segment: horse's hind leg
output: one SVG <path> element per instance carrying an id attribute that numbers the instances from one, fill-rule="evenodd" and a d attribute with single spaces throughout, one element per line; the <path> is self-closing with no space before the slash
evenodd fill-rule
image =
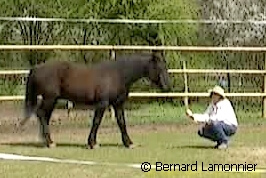
<path id="1" fill-rule="evenodd" d="M 54 98 L 50 98 L 48 99 L 44 99 L 41 104 L 37 111 L 37 115 L 39 119 L 40 123 L 40 131 L 43 138 L 47 147 L 55 147 L 55 143 L 52 141 L 50 133 L 49 123 L 56 101 Z"/>
<path id="2" fill-rule="evenodd" d="M 133 143 L 130 138 L 127 132 L 125 119 L 124 108 L 123 104 L 118 104 L 120 105 L 114 105 L 115 114 L 117 119 L 117 122 L 121 132 L 122 138 L 123 143 L 125 147 L 129 148 L 133 148 Z"/>

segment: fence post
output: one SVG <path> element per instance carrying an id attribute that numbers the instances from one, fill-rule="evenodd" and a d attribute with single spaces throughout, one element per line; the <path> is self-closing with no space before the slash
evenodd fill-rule
<path id="1" fill-rule="evenodd" d="M 116 55 L 115 50 L 111 50 L 110 54 L 111 52 L 110 56 L 111 54 L 111 60 L 116 60 Z"/>
<path id="2" fill-rule="evenodd" d="M 264 95 L 263 97 L 263 112 L 262 115 L 264 119 L 266 116 L 266 98 Z M 262 92 L 266 93 L 266 76 L 264 72 L 264 91 Z M 266 70 L 266 53 L 264 53 L 264 70 Z"/>
<path id="3" fill-rule="evenodd" d="M 183 62 L 183 67 L 184 79 L 185 93 L 186 94 L 188 94 L 188 79 L 186 69 L 186 61 L 185 60 L 181 62 Z M 185 96 L 184 99 L 184 101 L 186 109 L 188 108 L 188 96 Z"/>

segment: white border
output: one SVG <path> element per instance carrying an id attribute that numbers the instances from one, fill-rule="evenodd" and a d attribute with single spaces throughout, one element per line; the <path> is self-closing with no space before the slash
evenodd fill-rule
<path id="1" fill-rule="evenodd" d="M 126 167 L 139 169 L 141 172 L 141 164 L 137 164 L 131 163 L 127 164 L 111 163 L 103 163 L 92 161 L 73 160 L 71 159 L 60 159 L 48 157 L 39 157 L 25 156 L 16 154 L 12 154 L 0 153 L 0 159 L 5 160 L 10 160 L 29 161 L 39 161 L 43 162 L 60 163 L 76 164 L 81 165 L 88 165 L 115 166 L 124 166 Z M 252 172 L 246 171 L 237 171 L 235 170 L 229 172 L 231 172 L 256 173 L 266 173 L 266 169 L 260 169 L 258 168 L 254 171 L 250 171 Z M 151 165 L 151 170 L 155 169 L 156 166 L 155 165 Z M 220 172 L 218 171 L 217 171 L 215 172 Z M 144 171 L 143 173 L 145 173 Z"/>

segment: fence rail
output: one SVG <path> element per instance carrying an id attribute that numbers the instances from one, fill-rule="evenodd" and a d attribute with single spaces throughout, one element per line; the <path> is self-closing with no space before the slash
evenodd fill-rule
<path id="1" fill-rule="evenodd" d="M 266 70 L 234 70 L 216 69 L 170 69 L 169 68 L 168 73 L 176 74 L 187 73 L 195 74 L 215 73 L 222 73 L 239 74 L 256 74 L 261 75 L 266 74 Z M 20 75 L 24 74 L 25 75 L 29 73 L 29 70 L 0 70 L 0 75 Z"/>
<path id="2" fill-rule="evenodd" d="M 3 51 L 26 50 L 61 50 L 59 51 L 65 50 L 69 50 L 73 51 L 78 50 L 163 50 L 174 51 L 195 52 L 212 52 L 216 51 L 241 52 L 266 52 L 266 47 L 250 47 L 246 46 L 240 47 L 229 47 L 223 46 L 225 47 L 219 46 L 221 47 L 209 46 L 141 46 L 121 45 L 0 45 L 0 50 Z"/>
<path id="3" fill-rule="evenodd" d="M 134 92 L 133 93 L 129 93 L 129 97 L 132 98 L 132 97 L 151 98 L 171 98 L 190 97 L 208 97 L 209 95 L 209 93 L 155 93 L 157 92 L 152 93 L 140 92 L 141 93 Z M 224 94 L 228 97 L 266 97 L 266 93 L 226 93 Z M 0 96 L 0 101 L 17 101 L 24 100 L 26 96 L 22 95 L 17 95 L 15 96 Z"/>
<path id="4" fill-rule="evenodd" d="M 215 23 L 215 24 L 219 23 L 236 24 L 258 24 L 265 25 L 266 21 L 264 20 L 256 20 L 252 19 L 244 20 L 237 20 L 217 19 L 195 19 L 197 20 L 191 19 L 186 19 L 166 20 L 161 20 L 141 19 L 96 19 L 90 18 L 86 19 L 66 18 L 49 18 L 29 17 L 0 17 L 0 21 L 31 21 L 36 22 L 34 21 L 53 22 L 77 22 L 90 23 L 94 22 L 101 23 L 124 23 L 149 24 L 154 24 L 152 23 L 159 24 L 174 24 L 181 23 L 202 24 L 210 24 Z"/>
<path id="5" fill-rule="evenodd" d="M 109 50 L 115 57 L 115 51 L 122 50 L 163 50 L 172 51 L 195 52 L 216 52 L 220 51 L 235 52 L 266 52 L 266 47 L 226 47 L 204 46 L 125 46 L 121 45 L 116 46 L 110 45 L 51 45 L 0 45 L 0 51 L 14 51 L 21 50 L 25 51 L 40 50 L 69 50 L 73 51 L 78 50 Z M 266 117 L 266 70 L 235 70 L 213 69 L 187 69 L 184 61 L 182 69 L 169 69 L 168 72 L 171 73 L 185 73 L 183 74 L 192 73 L 217 73 L 246 74 L 255 74 L 264 75 L 264 93 L 226 93 L 226 96 L 245 97 L 263 97 L 263 117 Z M 209 96 L 209 93 L 189 93 L 187 90 L 183 93 L 130 93 L 128 97 L 161 98 L 171 98 L 184 97 L 185 101 L 189 100 L 188 97 L 205 97 Z M 28 74 L 29 70 L 0 70 L 0 75 Z M 24 96 L 0 96 L 0 101 L 24 100 Z M 184 81 L 187 81 L 187 75 L 184 75 Z M 264 59 L 265 67 L 266 65 L 266 59 Z M 188 87 L 186 82 L 185 82 L 186 89 Z M 186 107 L 187 103 L 186 101 Z"/>

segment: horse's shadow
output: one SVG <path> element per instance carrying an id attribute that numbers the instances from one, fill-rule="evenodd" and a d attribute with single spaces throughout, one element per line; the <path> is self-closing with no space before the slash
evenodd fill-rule
<path id="1" fill-rule="evenodd" d="M 31 147 L 38 148 L 42 148 L 45 146 L 40 142 L 15 142 L 11 143 L 1 143 L 0 145 L 14 146 L 21 147 Z M 56 147 L 67 147 L 80 148 L 84 149 L 86 148 L 86 144 L 74 143 L 56 143 Z M 123 144 L 113 143 L 103 143 L 99 144 L 99 146 L 104 148 L 105 147 L 109 147 L 124 148 L 124 146 Z"/>
<path id="2" fill-rule="evenodd" d="M 43 143 L 39 142 L 13 142 L 9 143 L 0 143 L 0 145 L 12 146 L 17 147 L 27 147 L 42 148 L 44 147 Z M 214 149 L 214 147 L 209 145 L 182 145 L 178 146 L 167 146 L 166 149 Z M 56 143 L 56 147 L 60 148 L 68 147 L 85 149 L 86 148 L 86 144 L 77 143 L 73 143 L 59 142 L 60 143 Z M 112 147 L 119 148 L 124 148 L 126 147 L 122 144 L 116 143 L 99 143 L 100 148 Z M 138 147 L 142 147 L 144 146 L 138 145 L 136 146 Z"/>

